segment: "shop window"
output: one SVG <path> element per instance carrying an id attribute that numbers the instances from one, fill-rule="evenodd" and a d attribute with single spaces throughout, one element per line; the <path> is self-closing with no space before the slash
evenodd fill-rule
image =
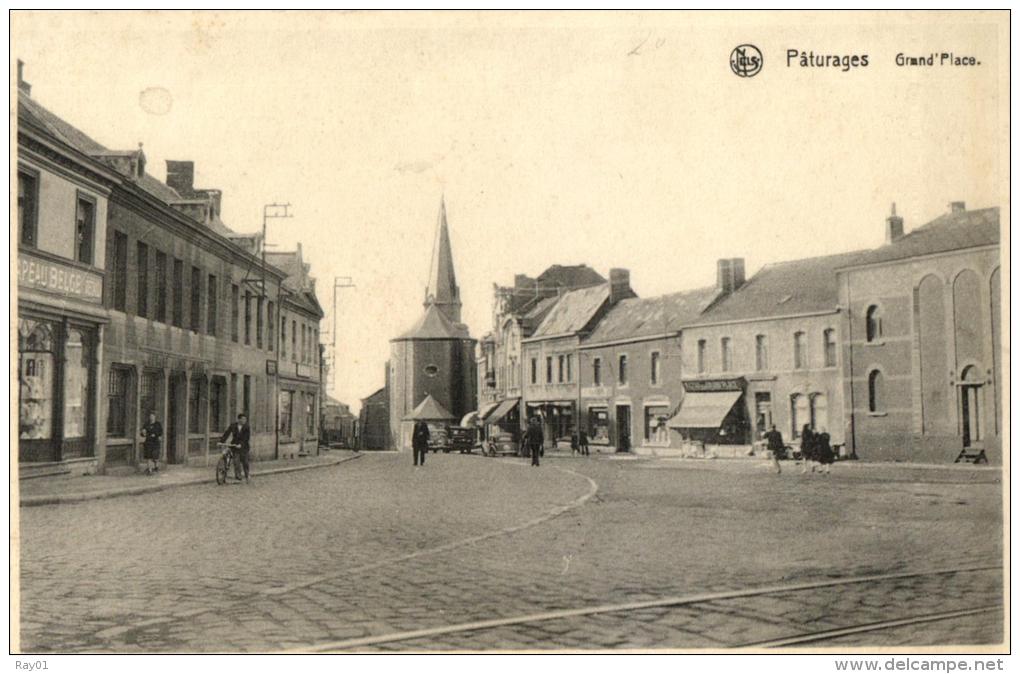
<path id="1" fill-rule="evenodd" d="M 823 333 L 824 357 L 824 361 L 825 367 L 835 367 L 837 363 L 836 360 L 837 356 L 836 351 L 835 329 L 826 329 Z"/>
<path id="2" fill-rule="evenodd" d="M 63 372 L 64 392 L 63 438 L 85 438 L 88 430 L 88 404 L 93 362 L 92 345 L 88 335 L 82 330 L 72 328 L 67 331 L 64 353 L 64 368 Z"/>
<path id="3" fill-rule="evenodd" d="M 55 326 L 49 322 L 18 318 L 19 374 L 19 440 L 51 439 L 54 411 L 54 400 Z"/>
<path id="4" fill-rule="evenodd" d="M 266 339 L 268 351 L 274 351 L 274 342 L 276 321 L 275 312 L 275 303 L 269 300 L 267 308 L 267 332 Z"/>
<path id="5" fill-rule="evenodd" d="M 210 274 L 207 279 L 207 300 L 206 333 L 211 336 L 215 336 L 217 332 L 218 302 L 218 291 L 217 276 Z"/>
<path id="6" fill-rule="evenodd" d="M 593 359 L 593 384 L 596 386 L 602 386 L 602 363 L 601 358 L 597 357 Z"/>
<path id="7" fill-rule="evenodd" d="M 137 315 L 144 318 L 148 316 L 149 274 L 149 250 L 147 244 L 138 241 L 137 245 L 136 256 L 137 289 L 136 310 Z"/>
<path id="8" fill-rule="evenodd" d="M 231 337 L 233 342 L 237 343 L 239 340 L 239 311 L 240 295 L 238 285 L 232 283 L 231 288 Z"/>
<path id="9" fill-rule="evenodd" d="M 877 369 L 870 372 L 868 378 L 868 404 L 869 412 L 877 413 L 883 410 L 882 406 L 884 402 L 884 385 L 882 373 Z"/>
<path id="10" fill-rule="evenodd" d="M 127 436 L 128 402 L 128 393 L 130 381 L 130 370 L 118 367 L 111 367 L 109 374 L 107 390 L 107 436 L 117 438 L 123 438 Z"/>
<path id="11" fill-rule="evenodd" d="M 794 359 L 794 369 L 805 369 L 807 366 L 806 339 L 805 333 L 800 331 L 795 333 L 793 337 Z"/>
<path id="12" fill-rule="evenodd" d="M 722 372 L 730 372 L 732 368 L 732 352 L 731 337 L 724 337 L 720 339 L 721 357 Z"/>
<path id="13" fill-rule="evenodd" d="M 252 294 L 245 290 L 244 297 L 244 345 L 251 345 L 252 313 Z"/>
<path id="14" fill-rule="evenodd" d="M 552 383 L 553 379 L 553 358 L 550 356 L 546 358 L 546 383 Z"/>
<path id="15" fill-rule="evenodd" d="M 756 371 L 765 371 L 769 369 L 768 358 L 768 343 L 766 335 L 757 335 L 755 338 L 755 359 Z"/>
<path id="16" fill-rule="evenodd" d="M 590 442 L 609 444 L 610 424 L 608 410 L 606 407 L 591 407 L 588 411 L 588 433 Z"/>
<path id="17" fill-rule="evenodd" d="M 201 415 L 201 389 L 204 382 L 201 378 L 196 376 L 190 380 L 188 391 L 188 433 L 195 434 L 202 432 Z"/>
<path id="18" fill-rule="evenodd" d="M 882 338 L 882 321 L 880 309 L 877 305 L 870 305 L 866 311 L 866 340 L 871 343 Z"/>
<path id="19" fill-rule="evenodd" d="M 174 259 L 173 264 L 173 275 L 172 282 L 173 286 L 172 309 L 172 325 L 178 327 L 183 327 L 183 296 L 184 292 L 183 283 L 183 261 L 179 259 Z"/>
<path id="20" fill-rule="evenodd" d="M 92 198 L 82 195 L 78 196 L 75 223 L 75 260 L 85 264 L 93 264 L 94 255 L 95 219 L 96 203 Z"/>
<path id="21" fill-rule="evenodd" d="M 652 386 L 660 384 L 660 352 L 652 352 L 650 358 L 650 382 Z"/>
<path id="22" fill-rule="evenodd" d="M 315 395 L 307 393 L 305 395 L 305 416 L 306 428 L 305 428 L 307 435 L 314 436 L 315 432 L 315 417 L 314 413 Z"/>
<path id="23" fill-rule="evenodd" d="M 803 425 L 810 423 L 810 402 L 808 396 L 801 394 L 794 394 L 791 398 L 791 435 L 795 440 L 800 438 Z"/>
<path id="24" fill-rule="evenodd" d="M 156 296 L 155 315 L 155 319 L 160 322 L 166 323 L 167 319 L 167 311 L 168 271 L 167 267 L 168 259 L 166 254 L 157 250 L 155 257 Z"/>
<path id="25" fill-rule="evenodd" d="M 697 341 L 697 370 L 698 374 L 705 374 L 707 365 L 706 361 L 707 355 L 707 344 L 706 340 L 702 339 Z"/>
<path id="26" fill-rule="evenodd" d="M 200 332 L 201 324 L 201 296 L 202 274 L 201 269 L 193 266 L 191 270 L 190 295 L 190 329 L 196 333 Z"/>
<path id="27" fill-rule="evenodd" d="M 37 246 L 38 188 L 38 176 L 33 173 L 18 170 L 18 209 L 19 243 L 24 246 L 33 247 Z"/>
<path id="28" fill-rule="evenodd" d="M 644 430 L 644 439 L 647 444 L 662 446 L 668 446 L 669 442 L 669 431 L 667 426 L 667 422 L 669 417 L 669 410 L 668 406 L 649 406 L 645 407 Z"/>
<path id="29" fill-rule="evenodd" d="M 111 291 L 112 309 L 123 312 L 126 308 L 128 267 L 127 263 L 128 245 L 127 234 L 114 230 L 112 238 L 111 253 L 107 268 L 109 273 Z"/>
<path id="30" fill-rule="evenodd" d="M 627 355 L 620 355 L 618 361 L 618 381 L 620 386 L 626 386 L 628 383 L 628 373 L 627 369 L 628 365 L 628 359 Z"/>
<path id="31" fill-rule="evenodd" d="M 279 405 L 279 417 L 280 421 L 279 432 L 282 437 L 289 438 L 292 436 L 292 429 L 291 425 L 292 415 L 292 392 L 288 391 L 280 391 L 278 403 Z"/>

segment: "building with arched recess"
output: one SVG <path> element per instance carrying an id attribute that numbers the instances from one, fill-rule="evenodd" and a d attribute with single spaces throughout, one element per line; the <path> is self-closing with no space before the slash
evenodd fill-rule
<path id="1" fill-rule="evenodd" d="M 391 446 L 396 449 L 410 448 L 410 433 L 414 423 L 406 418 L 429 395 L 453 418 L 458 420 L 477 407 L 476 385 L 475 340 L 470 337 L 468 329 L 461 321 L 461 300 L 455 274 L 444 199 L 440 206 L 436 235 L 423 313 L 410 329 L 392 340 L 387 381 L 389 406 L 389 427 Z"/>
<path id="2" fill-rule="evenodd" d="M 967 211 L 963 202 L 953 202 L 948 213 L 905 234 L 903 218 L 894 213 L 886 220 L 886 244 L 837 271 L 841 311 L 843 394 L 848 443 L 863 459 L 950 462 L 962 456 L 974 460 L 983 454 L 992 463 L 1002 463 L 1002 393 L 1000 219 L 998 207 Z"/>

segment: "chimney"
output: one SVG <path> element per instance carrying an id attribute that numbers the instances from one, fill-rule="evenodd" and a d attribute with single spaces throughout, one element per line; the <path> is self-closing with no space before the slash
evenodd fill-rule
<path id="1" fill-rule="evenodd" d="M 954 201 L 950 203 L 950 213 L 961 213 L 966 211 L 966 207 L 965 202 L 961 201 Z"/>
<path id="2" fill-rule="evenodd" d="M 893 202 L 891 209 L 891 215 L 886 219 L 885 238 L 885 243 L 890 244 L 896 241 L 902 237 L 904 233 L 904 219 L 896 214 L 896 206 Z"/>
<path id="3" fill-rule="evenodd" d="M 176 191 L 183 197 L 187 198 L 192 195 L 194 182 L 194 161 L 183 161 L 167 160 L 167 176 L 166 181 L 167 185 Z"/>
<path id="4" fill-rule="evenodd" d="M 23 79 L 24 66 L 24 62 L 18 58 L 17 63 L 17 72 L 18 92 L 30 96 L 31 92 L 31 85 Z"/>
<path id="5" fill-rule="evenodd" d="M 745 282 L 745 264 L 743 258 L 732 258 L 728 259 L 719 259 L 717 263 L 717 287 L 720 292 L 724 294 L 728 294 L 733 292 L 740 288 Z"/>
<path id="6" fill-rule="evenodd" d="M 610 295 L 609 299 L 610 305 L 614 305 L 621 300 L 636 296 L 630 286 L 630 277 L 629 270 L 620 268 L 614 268 L 610 270 L 609 278 Z"/>

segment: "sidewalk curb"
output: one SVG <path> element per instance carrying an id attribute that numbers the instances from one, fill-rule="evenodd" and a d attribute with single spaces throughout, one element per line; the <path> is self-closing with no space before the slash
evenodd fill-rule
<path id="1" fill-rule="evenodd" d="M 212 482 L 211 477 L 202 477 L 176 482 L 108 490 L 99 492 L 56 495 L 33 496 L 21 498 L 19 502 L 19 507 L 31 507 L 49 505 L 56 505 L 144 494 L 162 491 L 177 487 L 190 486 Z M 359 458 L 365 454 L 357 453 L 350 456 L 341 457 L 331 462 L 284 467 L 258 473 L 258 477 L 294 472 L 316 468 L 326 468 L 338 465 L 341 463 Z"/>

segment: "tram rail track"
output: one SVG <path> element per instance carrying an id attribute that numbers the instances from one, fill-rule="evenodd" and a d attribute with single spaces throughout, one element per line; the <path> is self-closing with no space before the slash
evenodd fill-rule
<path id="1" fill-rule="evenodd" d="M 864 584 L 1003 570 L 1001 564 L 978 564 L 920 571 L 865 575 L 796 583 L 776 584 L 736 590 L 707 592 L 630 602 L 590 606 L 533 613 L 509 617 L 388 633 L 321 643 L 305 648 L 289 650 L 284 652 L 327 652 L 348 651 L 431 638 L 483 632 L 489 630 L 563 620 L 664 608 L 694 607 L 720 601 L 788 594 Z M 858 634 L 978 615 L 1002 609 L 1001 602 L 952 610 L 927 613 L 881 621 L 872 621 L 835 628 L 789 635 L 785 637 L 726 646 L 730 648 L 768 649 L 808 644 Z"/>

